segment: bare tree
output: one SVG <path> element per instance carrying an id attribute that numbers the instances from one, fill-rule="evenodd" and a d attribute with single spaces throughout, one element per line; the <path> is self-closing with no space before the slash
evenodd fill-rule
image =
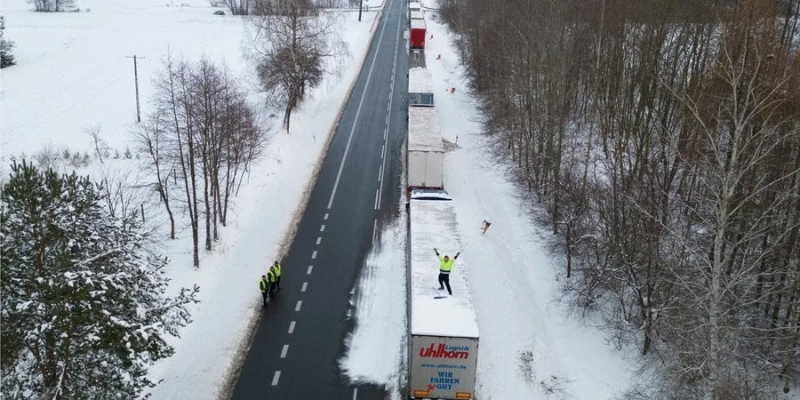
<path id="1" fill-rule="evenodd" d="M 185 207 L 189 216 L 193 242 L 193 265 L 199 268 L 199 213 L 197 197 L 198 189 L 196 135 L 197 123 L 193 109 L 195 100 L 192 96 L 191 66 L 183 61 L 175 61 L 169 55 L 164 62 L 163 69 L 156 79 L 157 97 L 156 102 L 164 112 L 163 116 L 169 127 L 171 149 L 170 153 L 175 161 L 182 182 L 185 195 Z"/>
<path id="2" fill-rule="evenodd" d="M 104 142 L 100 136 L 100 126 L 98 125 L 86 129 L 85 131 L 87 135 L 89 135 L 91 139 L 95 157 L 99 160 L 101 164 L 104 164 L 104 156 L 110 152 L 110 147 Z"/>
<path id="3" fill-rule="evenodd" d="M 291 113 L 305 97 L 307 90 L 320 84 L 325 73 L 337 71 L 335 57 L 347 55 L 346 46 L 341 38 L 336 34 L 339 18 L 331 13 L 320 14 L 310 0 L 262 0 L 256 6 L 255 13 L 261 16 L 252 20 L 254 31 L 254 45 L 257 59 L 256 67 L 264 89 L 285 107 L 283 127 L 289 132 Z"/>
<path id="4" fill-rule="evenodd" d="M 139 206 L 142 202 L 142 195 L 139 189 L 138 181 L 131 171 L 122 171 L 114 169 L 103 169 L 98 183 L 97 184 L 98 191 L 105 203 L 110 215 L 115 218 L 125 218 L 130 216 L 139 212 Z"/>
<path id="5" fill-rule="evenodd" d="M 683 98 L 699 134 L 699 146 L 690 159 L 698 177 L 699 188 L 705 201 L 690 208 L 693 215 L 708 231 L 707 240 L 696 241 L 707 248 L 694 248 L 696 255 L 709 254 L 698 259 L 702 280 L 685 287 L 698 301 L 696 306 L 705 313 L 700 325 L 708 336 L 708 348 L 702 363 L 707 371 L 708 391 L 713 399 L 723 398 L 723 388 L 741 377 L 728 374 L 726 366 L 738 355 L 730 349 L 738 347 L 733 340 L 743 340 L 739 314 L 742 307 L 750 308 L 762 300 L 754 296 L 759 271 L 765 259 L 771 259 L 791 232 L 797 228 L 796 220 L 791 224 L 779 224 L 776 231 L 775 218 L 791 199 L 791 192 L 776 190 L 787 183 L 797 181 L 798 169 L 769 168 L 773 160 L 783 158 L 784 151 L 798 136 L 795 111 L 791 110 L 790 84 L 796 82 L 780 52 L 779 33 L 771 20 L 772 12 L 747 4 L 734 11 L 736 15 L 723 28 L 718 57 L 701 86 L 693 96 Z"/>
<path id="6" fill-rule="evenodd" d="M 162 72 L 156 80 L 158 96 L 156 100 L 157 111 L 135 133 L 141 148 L 148 153 L 157 178 L 156 189 L 170 216 L 174 238 L 174 224 L 171 208 L 172 200 L 178 200 L 170 194 L 170 177 L 176 185 L 181 178 L 184 202 L 192 230 L 195 266 L 199 266 L 200 216 L 204 217 L 204 248 L 209 251 L 213 249 L 213 242 L 219 239 L 218 223 L 226 224 L 230 198 L 241 183 L 241 179 L 251 162 L 260 154 L 264 141 L 264 132 L 257 124 L 243 91 L 239 89 L 224 65 L 220 66 L 204 58 L 195 65 L 167 58 Z"/>
<path id="7" fill-rule="evenodd" d="M 174 166 L 171 162 L 172 158 L 169 156 L 167 127 L 163 124 L 167 121 L 164 110 L 158 110 L 142 123 L 135 128 L 134 133 L 136 140 L 140 150 L 145 152 L 149 157 L 150 165 L 153 169 L 155 173 L 156 182 L 152 184 L 167 212 L 170 223 L 170 239 L 175 239 L 175 220 L 170 204 L 170 178 L 174 171 Z"/>
<path id="8" fill-rule="evenodd" d="M 251 0 L 223 0 L 225 6 L 230 10 L 233 15 L 248 15 L 251 8 Z"/>

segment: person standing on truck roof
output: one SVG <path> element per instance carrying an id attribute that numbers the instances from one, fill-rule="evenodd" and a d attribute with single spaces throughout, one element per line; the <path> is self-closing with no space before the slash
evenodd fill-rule
<path id="1" fill-rule="evenodd" d="M 267 277 L 263 274 L 260 281 L 260 288 L 262 295 L 263 303 L 263 307 L 267 307 L 268 296 L 269 286 L 270 286 Z"/>
<path id="2" fill-rule="evenodd" d="M 271 265 L 270 270 L 275 274 L 276 280 L 276 286 L 277 292 L 281 290 L 280 284 L 281 280 L 281 265 L 278 263 L 277 259 L 272 266 Z"/>
<path id="3" fill-rule="evenodd" d="M 435 253 L 439 260 L 440 264 L 439 274 L 438 279 L 440 286 L 439 290 L 443 290 L 445 285 L 446 285 L 449 294 L 452 295 L 451 287 L 449 281 L 449 276 L 453 265 L 460 254 L 459 252 L 451 259 L 447 254 L 443 257 L 441 256 L 436 248 L 434 248 Z"/>

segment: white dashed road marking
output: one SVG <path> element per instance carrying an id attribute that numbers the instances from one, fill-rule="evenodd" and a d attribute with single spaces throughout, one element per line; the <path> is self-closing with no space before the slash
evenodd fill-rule
<path id="1" fill-rule="evenodd" d="M 289 326 L 288 333 L 288 334 L 292 334 L 294 331 L 296 325 L 296 321 L 291 321 Z"/>
<path id="2" fill-rule="evenodd" d="M 301 292 L 305 292 L 307 288 L 308 284 L 308 282 L 303 282 L 301 289 Z"/>
<path id="3" fill-rule="evenodd" d="M 309 265 L 307 271 L 307 275 L 310 275 L 312 273 L 313 265 Z"/>
<path id="4" fill-rule="evenodd" d="M 324 224 L 322 226 L 321 224 L 320 232 L 324 232 L 326 227 Z"/>
<path id="5" fill-rule="evenodd" d="M 321 243 L 321 239 L 323 238 L 319 237 L 318 237 L 316 241 L 316 245 L 319 245 Z"/>
<path id="6" fill-rule="evenodd" d="M 278 384 L 281 373 L 281 371 L 275 371 L 275 373 L 273 377 L 271 385 L 273 386 L 277 386 Z"/>
<path id="7" fill-rule="evenodd" d="M 303 300 L 298 300 L 296 305 L 295 312 L 299 312 L 301 308 L 303 302 L 301 301 Z"/>
<path id="8" fill-rule="evenodd" d="M 316 259 L 317 255 L 317 251 L 315 251 L 317 250 L 313 251 L 311 258 L 314 259 Z"/>
<path id="9" fill-rule="evenodd" d="M 287 353 L 289 348 L 289 345 L 288 344 L 284 344 L 280 356 L 280 358 L 286 358 Z"/>

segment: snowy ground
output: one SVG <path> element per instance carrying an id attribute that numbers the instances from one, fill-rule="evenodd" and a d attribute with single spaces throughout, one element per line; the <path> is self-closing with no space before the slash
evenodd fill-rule
<path id="1" fill-rule="evenodd" d="M 400 218 L 384 228 L 366 259 L 356 291 L 354 304 L 356 329 L 346 338 L 347 354 L 341 361 L 341 368 L 352 381 L 377 383 L 385 386 L 394 399 L 400 399 L 400 382 L 405 379 L 405 373 L 399 366 L 404 363 L 406 341 L 404 335 L 406 328 L 406 252 L 407 222 L 402 213 Z"/>
<path id="2" fill-rule="evenodd" d="M 471 96 L 448 28 L 437 22 L 435 13 L 429 12 L 426 16 L 429 37 L 426 44 L 426 62 L 433 76 L 435 99 L 445 140 L 458 144 L 445 157 L 445 184 L 456 206 L 465 256 L 470 262 L 467 271 L 481 335 L 478 365 L 477 398 L 482 400 L 533 399 L 608 399 L 620 396 L 633 376 L 630 368 L 636 361 L 608 345 L 601 332 L 572 317 L 568 308 L 557 300 L 561 262 L 547 254 L 539 232 L 526 216 L 525 207 L 518 201 L 514 188 L 488 153 L 480 133 L 482 127 L 475 114 L 475 100 Z M 342 364 L 352 379 L 388 385 L 394 389 L 397 375 L 385 372 L 390 364 L 402 372 L 402 364 L 393 358 L 376 358 L 374 347 L 382 344 L 389 349 L 405 345 L 405 305 L 405 290 L 391 290 L 387 287 L 380 295 L 357 299 L 357 325 L 349 341 L 351 347 Z M 396 225 L 384 236 L 392 245 L 385 243 L 371 255 L 358 290 L 365 296 L 373 295 L 377 288 L 398 277 L 398 259 Z M 493 223 L 485 235 L 481 234 L 480 227 L 486 217 Z M 373 324 L 377 321 L 404 321 L 384 325 L 378 329 Z M 384 260 L 387 265 L 373 267 L 374 260 Z M 454 94 L 445 91 L 452 86 L 456 89 Z"/>
<path id="3" fill-rule="evenodd" d="M 258 86 L 243 53 L 248 45 L 244 22 L 237 16 L 216 16 L 206 0 L 114 0 L 77 2 L 84 12 L 39 14 L 30 11 L 31 6 L 24 0 L 4 0 L 1 9 L 6 18 L 6 36 L 16 42 L 16 66 L 2 70 L 0 141 L 2 148 L 2 166 L 7 166 L 12 156 L 37 154 L 44 146 L 60 151 L 94 154 L 85 129 L 99 125 L 102 139 L 113 149 L 124 153 L 125 147 L 132 147 L 130 129 L 135 123 L 136 108 L 132 60 L 124 57 L 135 54 L 146 59 L 139 61 L 139 85 L 143 117 L 150 108 L 148 100 L 154 91 L 150 81 L 167 52 L 195 62 L 201 54 L 225 63 L 254 97 L 258 97 Z M 193 323 L 181 331 L 181 338 L 170 339 L 177 353 L 151 368 L 151 378 L 164 381 L 153 391 L 156 399 L 192 398 L 205 400 L 217 397 L 261 300 L 255 284 L 268 265 L 280 255 L 305 199 L 311 180 L 344 101 L 361 68 L 375 25 L 376 12 L 364 13 L 361 24 L 356 22 L 357 13 L 343 12 L 342 35 L 349 48 L 342 76 L 326 78 L 293 115 L 292 132 L 289 136 L 273 126 L 264 156 L 256 162 L 233 205 L 231 223 L 223 231 L 213 253 L 202 253 L 199 271 L 191 267 L 190 234 L 182 218 L 176 242 L 162 241 L 162 253 L 170 257 L 169 272 L 175 288 L 199 285 L 201 303 L 193 307 Z M 102 164 L 93 159 L 78 171 L 98 177 L 104 174 L 130 175 L 128 183 L 148 181 L 135 154 L 130 158 L 111 159 Z M 150 224 L 166 229 L 156 199 L 143 199 Z M 379 7 L 383 0 L 368 0 L 370 6 Z M 70 163 L 59 161 L 60 168 L 72 170 Z"/>

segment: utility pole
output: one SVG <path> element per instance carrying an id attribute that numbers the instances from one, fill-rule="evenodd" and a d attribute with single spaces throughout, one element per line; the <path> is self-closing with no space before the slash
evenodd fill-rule
<path id="1" fill-rule="evenodd" d="M 358 21 L 361 22 L 362 16 L 363 4 L 363 0 L 360 0 L 360 4 L 359 11 Z"/>
<path id="2" fill-rule="evenodd" d="M 137 122 L 141 123 L 140 108 L 139 94 L 138 81 L 137 56 L 136 55 L 132 56 L 125 56 L 128 58 L 133 58 L 134 64 L 135 85 L 136 93 L 137 118 Z M 146 59 L 143 57 L 141 57 L 141 59 Z"/>

